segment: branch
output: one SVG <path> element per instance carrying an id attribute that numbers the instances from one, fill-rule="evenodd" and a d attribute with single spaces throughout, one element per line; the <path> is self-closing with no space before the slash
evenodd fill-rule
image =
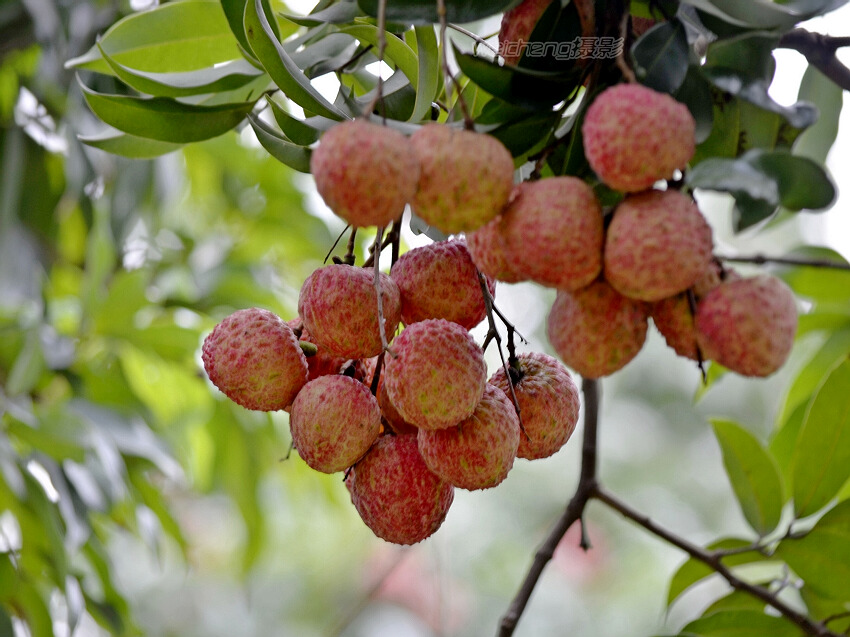
<path id="1" fill-rule="evenodd" d="M 810 64 L 819 70 L 836 84 L 844 90 L 850 90 L 850 70 L 836 56 L 837 49 L 850 45 L 850 38 L 844 37 L 833 37 L 811 32 L 801 28 L 796 28 L 783 35 L 777 47 L 795 50 L 804 55 Z"/>
<path id="2" fill-rule="evenodd" d="M 635 510 L 598 485 L 594 485 L 591 497 L 597 499 L 650 532 L 682 550 L 695 559 L 705 564 L 723 577 L 734 589 L 739 590 L 759 599 L 776 610 L 785 618 L 801 628 L 808 635 L 819 637 L 841 637 L 836 633 L 832 632 L 823 623 L 817 622 L 792 608 L 767 589 L 747 583 L 736 576 L 721 560 L 719 556 L 677 535 L 655 523 L 650 518 Z"/>
<path id="3" fill-rule="evenodd" d="M 599 404 L 599 385 L 596 379 L 583 379 L 582 390 L 584 397 L 584 435 L 580 479 L 575 493 L 558 521 L 536 553 L 532 564 L 520 588 L 500 624 L 498 637 L 509 637 L 513 634 L 517 624 L 546 565 L 552 558 L 559 543 L 572 524 L 581 519 L 585 506 L 597 488 L 596 479 L 597 455 L 597 439 Z"/>
<path id="4" fill-rule="evenodd" d="M 832 260 L 816 259 L 810 259 L 794 257 L 773 257 L 760 254 L 749 256 L 730 256 L 716 255 L 716 258 L 722 261 L 757 264 L 762 265 L 770 263 L 820 268 L 826 268 L 850 271 L 850 264 Z"/>

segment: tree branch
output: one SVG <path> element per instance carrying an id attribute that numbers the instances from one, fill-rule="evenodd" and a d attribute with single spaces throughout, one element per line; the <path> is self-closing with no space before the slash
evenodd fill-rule
<path id="1" fill-rule="evenodd" d="M 796 28 L 784 34 L 779 41 L 778 48 L 785 48 L 795 50 L 804 55 L 810 64 L 814 66 L 841 88 L 845 90 L 850 90 L 850 70 L 836 56 L 837 49 L 850 45 L 850 38 L 844 37 L 833 37 L 811 32 L 801 28 Z"/>
<path id="2" fill-rule="evenodd" d="M 773 257 L 759 254 L 748 256 L 730 256 L 716 255 L 716 258 L 722 261 L 745 263 L 760 265 L 771 263 L 833 269 L 846 270 L 850 271 L 850 264 L 832 260 L 814 259 L 808 259 L 800 257 Z"/>
<path id="3" fill-rule="evenodd" d="M 517 624 L 546 565 L 552 558 L 559 543 L 572 524 L 581 519 L 585 506 L 596 489 L 597 445 L 598 416 L 599 412 L 599 382 L 594 379 L 583 379 L 582 388 L 584 399 L 584 435 L 580 479 L 575 493 L 569 502 L 564 512 L 544 542 L 537 551 L 532 564 L 520 588 L 500 624 L 498 637 L 509 637 L 513 634 Z"/>

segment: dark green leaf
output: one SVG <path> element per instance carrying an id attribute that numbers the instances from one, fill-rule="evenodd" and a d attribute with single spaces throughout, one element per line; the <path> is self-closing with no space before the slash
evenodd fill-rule
<path id="1" fill-rule="evenodd" d="M 550 136 L 552 128 L 558 122 L 558 115 L 554 113 L 540 113 L 505 124 L 487 132 L 502 142 L 508 149 L 514 157 L 519 157 L 546 140 Z"/>
<path id="2" fill-rule="evenodd" d="M 717 40 L 710 45 L 707 52 L 704 69 L 724 70 L 735 73 L 751 82 L 763 82 L 769 85 L 773 78 L 776 64 L 772 52 L 778 43 L 780 37 L 774 34 L 757 32 L 747 33 L 737 37 Z"/>
<path id="3" fill-rule="evenodd" d="M 702 637 L 800 637 L 799 629 L 794 624 L 783 618 L 767 615 L 762 612 L 753 610 L 740 609 L 738 610 L 719 611 L 696 620 L 686 625 L 682 630 L 687 633 L 693 633 Z"/>
<path id="4" fill-rule="evenodd" d="M 502 12 L 519 3 L 517 0 L 445 0 L 446 20 L 453 23 L 465 23 L 479 20 Z M 440 22 L 434 0 L 388 0 L 386 8 L 386 17 L 388 21 L 410 24 L 434 24 Z M 378 13 L 379 0 L 358 0 L 358 4 L 364 12 L 373 17 L 377 17 Z"/>
<path id="5" fill-rule="evenodd" d="M 78 136 L 79 141 L 87 145 L 113 154 L 135 159 L 149 159 L 169 153 L 181 148 L 183 144 L 160 141 L 126 134 L 119 131 L 108 131 L 102 134 L 94 136 Z"/>
<path id="6" fill-rule="evenodd" d="M 274 157 L 286 165 L 300 172 L 310 173 L 310 149 L 290 142 L 262 121 L 257 116 L 249 115 L 249 121 L 263 147 Z"/>
<path id="7" fill-rule="evenodd" d="M 657 24 L 639 38 L 632 47 L 631 54 L 635 63 L 635 74 L 641 83 L 659 92 L 673 93 L 679 89 L 688 73 L 689 51 L 686 32 L 683 24 L 678 20 L 674 20 Z"/>
<path id="8" fill-rule="evenodd" d="M 695 120 L 696 124 L 695 138 L 697 144 L 702 144 L 711 134 L 714 122 L 714 115 L 713 98 L 710 86 L 700 73 L 697 66 L 688 66 L 685 78 L 674 96 L 679 101 L 687 106 Z"/>
<path id="9" fill-rule="evenodd" d="M 363 13 L 355 2 L 337 2 L 322 10 L 310 14 L 306 16 L 301 16 L 283 12 L 282 17 L 296 24 L 303 26 L 312 27 L 324 24 L 342 24 L 354 22 L 355 18 L 362 16 Z"/>
<path id="10" fill-rule="evenodd" d="M 385 36 L 386 44 L 385 55 L 387 59 L 395 63 L 415 88 L 418 83 L 418 61 L 415 53 L 403 40 L 388 32 Z M 341 27 L 338 32 L 349 35 L 360 41 L 377 46 L 379 38 L 378 29 L 371 25 L 359 24 L 357 25 Z"/>
<path id="11" fill-rule="evenodd" d="M 746 26 L 762 29 L 789 29 L 798 23 L 821 13 L 833 4 L 833 0 L 790 0 L 786 2 L 741 2 L 737 0 L 681 0 L 685 3 L 689 4 L 709 13 L 731 24 Z"/>
<path id="12" fill-rule="evenodd" d="M 805 209 L 816 210 L 827 209 L 834 201 L 836 194 L 835 186 L 823 167 L 810 159 L 793 155 L 789 151 L 777 150 L 770 152 L 763 152 L 757 150 L 746 153 L 741 159 L 749 162 L 759 170 L 776 181 L 778 186 L 781 205 L 794 212 Z"/>
<path id="13" fill-rule="evenodd" d="M 817 391 L 809 407 L 798 438 L 792 463 L 793 491 L 796 514 L 801 517 L 815 513 L 833 498 L 850 477 L 850 390 L 850 359 L 846 359 L 833 369 Z"/>
<path id="14" fill-rule="evenodd" d="M 415 105 L 410 118 L 411 122 L 417 122 L 430 119 L 433 101 L 436 97 L 439 91 L 441 83 L 441 64 L 439 48 L 434 27 L 428 24 L 427 26 L 417 26 L 415 30 L 418 59 L 418 80 Z"/>
<path id="15" fill-rule="evenodd" d="M 298 145 L 304 146 L 308 146 L 318 141 L 321 133 L 320 129 L 312 127 L 304 121 L 296 118 L 290 114 L 273 99 L 267 97 L 267 101 L 271 107 L 274 118 L 286 138 Z"/>

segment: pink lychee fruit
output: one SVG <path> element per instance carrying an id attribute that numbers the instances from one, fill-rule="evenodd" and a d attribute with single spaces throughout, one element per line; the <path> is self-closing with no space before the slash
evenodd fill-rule
<path id="1" fill-rule="evenodd" d="M 396 130 L 361 119 L 336 124 L 323 135 L 318 146 L 312 153 L 310 167 L 319 193 L 333 212 L 354 227 L 376 226 L 383 227 L 399 217 L 413 197 L 418 185 L 419 165 L 408 138 Z"/>
<path id="2" fill-rule="evenodd" d="M 375 393 L 381 411 L 382 421 L 384 428 L 397 434 L 417 433 L 419 428 L 404 420 L 390 400 L 387 394 L 383 364 Z M 362 382 L 371 388 L 373 384 L 377 360 L 376 357 L 359 361 L 362 372 Z"/>
<path id="3" fill-rule="evenodd" d="M 486 381 L 486 367 L 483 352 L 466 329 L 459 325 L 443 319 L 430 319 L 407 326 L 396 339 L 385 359 L 385 382 L 389 399 L 406 421 L 420 428 L 439 429 L 454 426 L 472 414 L 483 394 Z"/>
<path id="4" fill-rule="evenodd" d="M 408 545 L 418 543 L 433 534 L 441 525 L 453 500 L 454 487 L 430 471 L 419 453 L 416 434 L 381 436 L 362 459 L 356 463 L 346 478 L 346 482 L 353 504 L 366 525 L 379 537 L 389 542 Z"/>
<path id="5" fill-rule="evenodd" d="M 691 198 L 675 190 L 650 191 L 628 196 L 617 206 L 607 232 L 604 251 L 604 277 L 620 294 L 644 301 L 657 301 L 688 289 L 710 267 L 712 258 L 712 230 Z"/>
<path id="6" fill-rule="evenodd" d="M 501 231 L 502 217 L 498 216 L 483 226 L 476 230 L 466 233 L 467 247 L 473 261 L 481 272 L 492 279 L 508 283 L 515 283 L 525 280 L 523 276 L 516 272 L 507 253 L 506 241 Z"/>
<path id="7" fill-rule="evenodd" d="M 311 336 L 330 355 L 352 359 L 367 358 L 379 354 L 382 350 L 374 272 L 371 268 L 363 268 L 340 264 L 333 264 L 315 270 L 304 283 L 299 294 L 298 312 Z M 381 273 L 380 282 L 385 335 L 387 342 L 391 341 L 400 321 L 401 307 L 400 296 L 397 286 L 388 275 Z"/>
<path id="8" fill-rule="evenodd" d="M 499 52 L 506 65 L 516 66 L 524 53 L 525 47 L 541 17 L 552 2 L 552 0 L 523 0 L 520 4 L 504 13 L 498 37 L 499 45 Z"/>
<path id="9" fill-rule="evenodd" d="M 292 404 L 290 415 L 290 425 L 293 444 L 301 457 L 311 468 L 324 473 L 332 473 L 350 468 L 367 451 L 378 437 L 381 427 L 381 412 L 377 401 L 366 385 L 348 376 L 338 374 L 322 376 L 307 383 L 298 394 Z"/>
<path id="10" fill-rule="evenodd" d="M 521 353 L 517 358 L 516 364 L 509 368 L 514 382 L 513 391 L 520 409 L 520 417 L 524 432 L 520 437 L 517 456 L 531 460 L 549 457 L 563 447 L 574 432 L 578 420 L 580 403 L 578 390 L 567 369 L 553 357 L 542 352 Z M 492 376 L 489 382 L 501 389 L 510 397 L 510 382 L 502 366 Z"/>
<path id="11" fill-rule="evenodd" d="M 513 186 L 514 163 L 510 153 L 500 141 L 489 135 L 456 128 L 443 124 L 432 123 L 424 126 L 415 132 L 410 139 L 420 163 L 420 175 L 418 189 L 412 203 L 412 209 L 422 220 L 445 233 L 452 234 L 476 229 L 497 216 L 508 200 Z"/>
<path id="12" fill-rule="evenodd" d="M 309 343 L 317 346 L 317 350 L 315 354 L 306 357 L 308 368 L 308 382 L 322 376 L 332 374 L 339 374 L 351 360 L 343 357 L 333 356 L 326 353 L 323 348 L 319 348 L 317 343 L 308 330 L 304 326 L 300 316 L 286 322 L 292 329 L 299 341 Z"/>
<path id="13" fill-rule="evenodd" d="M 597 281 L 588 286 L 573 292 L 560 291 L 556 297 L 547 320 L 547 335 L 554 349 L 564 363 L 585 378 L 596 378 L 609 375 L 620 369 L 635 357 L 642 347 L 645 340 L 648 324 L 648 309 L 645 303 L 621 295 L 604 281 Z"/>
<path id="14" fill-rule="evenodd" d="M 287 408 L 307 381 L 307 361 L 292 330 L 280 317 L 269 311 L 258 308 L 237 310 L 219 323 L 205 339 L 202 348 L 202 359 L 206 372 L 212 383 L 233 401 L 248 409 L 264 411 L 273 411 Z"/>
<path id="15" fill-rule="evenodd" d="M 452 428 L 433 430 L 420 429 L 418 435 L 419 450 L 426 464 L 433 472 L 456 487 L 468 490 L 475 490 L 493 487 L 504 481 L 513 465 L 520 439 L 520 425 L 514 406 L 502 390 L 488 382 L 481 400 L 471 416 Z"/>
<path id="16" fill-rule="evenodd" d="M 521 275 L 542 285 L 567 290 L 575 290 L 592 282 L 601 271 L 604 234 L 602 209 L 593 191 L 584 181 L 574 177 L 566 176 L 548 178 L 520 184 L 512 200 L 502 214 L 500 231 L 506 242 L 508 258 L 512 268 Z"/>
<path id="17" fill-rule="evenodd" d="M 695 120 L 685 105 L 666 94 L 657 92 L 639 84 L 629 83 L 610 87 L 598 95 L 588 108 L 582 127 L 583 142 L 586 157 L 600 180 L 613 189 L 628 192 L 643 191 L 659 180 L 672 178 L 676 170 L 684 169 L 695 152 Z"/>
<path id="18" fill-rule="evenodd" d="M 399 288 L 402 303 L 401 318 L 405 325 L 432 318 L 442 318 L 459 324 L 468 329 L 473 328 L 486 317 L 486 306 L 476 267 L 463 240 L 454 239 L 430 244 L 405 252 L 392 267 L 391 276 Z M 495 294 L 495 283 L 487 281 L 490 294 Z"/>
<path id="19" fill-rule="evenodd" d="M 789 287 L 781 280 L 771 275 L 764 274 L 753 277 L 727 281 L 711 290 L 697 305 L 696 324 L 699 344 L 706 357 L 741 375 L 763 377 L 771 375 L 783 365 L 793 346 L 798 321 L 795 297 Z"/>

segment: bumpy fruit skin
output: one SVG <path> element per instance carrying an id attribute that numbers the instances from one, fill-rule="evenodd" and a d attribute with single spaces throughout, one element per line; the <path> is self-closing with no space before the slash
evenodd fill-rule
<path id="1" fill-rule="evenodd" d="M 408 139 L 397 130 L 359 119 L 338 124 L 325 133 L 311 156 L 310 167 L 319 193 L 333 212 L 355 227 L 385 226 L 402 214 L 406 204 L 412 200 L 418 184 L 419 164 Z"/>
<path id="2" fill-rule="evenodd" d="M 659 180 L 672 178 L 675 170 L 684 168 L 695 152 L 695 121 L 685 105 L 665 94 L 657 92 L 638 84 L 630 83 L 610 87 L 598 95 L 588 109 L 582 127 L 585 155 L 600 180 L 613 189 L 628 192 L 643 191 Z"/>
<path id="3" fill-rule="evenodd" d="M 556 359 L 544 353 L 533 352 L 518 355 L 518 377 L 514 387 L 514 391 L 520 411 L 524 433 L 520 438 L 517 456 L 531 460 L 549 457 L 558 451 L 569 439 L 575 430 L 579 415 L 580 400 L 578 390 L 567 369 Z M 503 368 L 499 368 L 488 381 L 509 395 L 510 384 Z"/>
<path id="4" fill-rule="evenodd" d="M 412 203 L 412 210 L 427 223 L 448 234 L 474 230 L 496 217 L 509 199 L 513 185 L 514 164 L 509 151 L 495 138 L 489 135 L 455 128 L 442 124 L 433 123 L 422 127 L 409 138 L 420 163 L 420 176 L 418 189 Z"/>
<path id="5" fill-rule="evenodd" d="M 494 487 L 504 480 L 513 465 L 520 439 L 520 425 L 514 406 L 502 390 L 488 383 L 482 398 L 472 415 L 454 427 L 438 430 L 420 429 L 418 435 L 419 450 L 427 466 L 436 474 L 456 487 L 468 490 L 476 490 Z"/>
<path id="6" fill-rule="evenodd" d="M 575 290 L 592 282 L 602 269 L 602 251 L 604 239 L 603 217 L 601 207 L 592 189 L 582 180 L 568 176 L 548 178 L 521 184 L 507 208 L 503 211 L 500 231 L 505 240 L 511 267 L 522 276 L 542 285 L 567 290 Z"/>
<path id="7" fill-rule="evenodd" d="M 528 42 L 538 22 L 553 0 L 524 0 L 519 5 L 504 13 L 498 37 L 500 53 L 506 65 L 517 66 L 524 51 L 523 45 Z"/>
<path id="8" fill-rule="evenodd" d="M 516 272 L 507 253 L 507 248 L 505 239 L 501 232 L 502 218 L 498 216 L 477 230 L 466 233 L 467 247 L 473 261 L 481 272 L 492 279 L 508 283 L 515 283 L 525 280 L 523 276 Z"/>
<path id="9" fill-rule="evenodd" d="M 379 537 L 389 542 L 407 545 L 418 543 L 433 534 L 441 525 L 453 500 L 454 487 L 430 471 L 419 453 L 416 434 L 381 436 L 367 453 L 353 468 L 346 479 L 352 502 L 366 525 Z"/>
<path id="10" fill-rule="evenodd" d="M 417 427 L 427 429 L 440 429 L 454 426 L 471 415 L 483 395 L 486 382 L 486 365 L 483 352 L 466 329 L 459 325 L 442 319 L 432 319 L 415 323 L 405 328 L 393 343 L 392 352 L 385 357 L 385 381 L 388 397 L 404 419 Z"/>
<path id="11" fill-rule="evenodd" d="M 280 318 L 271 312 L 257 307 L 238 311 L 225 318 L 205 339 L 202 348 L 202 358 L 205 369 L 212 383 L 233 401 L 248 409 L 264 411 L 273 411 L 287 408 L 307 381 L 307 361 L 291 328 Z"/>
<path id="12" fill-rule="evenodd" d="M 407 325 L 427 319 L 442 318 L 459 324 L 470 330 L 477 325 L 486 317 L 486 307 L 475 265 L 463 240 L 449 240 L 434 243 L 411 250 L 403 254 L 392 267 L 391 276 L 397 285 L 401 295 L 401 320 Z M 489 293 L 495 294 L 495 284 L 488 280 Z"/>
<path id="13" fill-rule="evenodd" d="M 700 302 L 697 309 L 696 322 L 699 344 L 706 356 L 733 371 L 746 376 L 766 377 L 778 370 L 784 363 L 792 348 L 798 320 L 794 295 L 788 286 L 778 278 L 770 275 L 761 275 L 738 280 L 727 281 L 710 291 Z"/>
<path id="14" fill-rule="evenodd" d="M 712 258 L 712 230 L 691 198 L 677 191 L 663 191 L 651 191 L 629 196 L 618 205 L 607 231 L 604 252 L 605 279 L 621 294 L 644 301 L 656 301 L 688 289 L 710 267 Z"/>
<path id="15" fill-rule="evenodd" d="M 648 325 L 647 316 L 648 309 L 645 303 L 628 298 L 620 294 L 604 281 L 598 281 L 575 292 L 559 292 L 551 309 L 547 321 L 547 335 L 555 351 L 566 365 L 586 378 L 597 378 L 611 374 L 620 369 L 635 357 L 642 347 L 645 340 Z"/>
<path id="16" fill-rule="evenodd" d="M 298 313 L 310 334 L 320 348 L 325 348 L 328 354 L 351 359 L 367 358 L 378 355 L 382 351 L 373 269 L 335 264 L 316 269 L 305 281 L 299 294 Z M 391 341 L 400 321 L 401 309 L 400 294 L 396 285 L 388 275 L 381 273 L 380 278 L 383 316 L 385 320 L 385 334 L 387 342 Z"/>
<path id="17" fill-rule="evenodd" d="M 381 428 L 381 412 L 377 400 L 363 383 L 344 375 L 325 375 L 307 383 L 298 394 L 292 404 L 290 415 L 290 424 L 293 444 L 301 457 L 311 468 L 324 473 L 332 473 L 347 469 L 366 453 L 378 436 Z"/>

